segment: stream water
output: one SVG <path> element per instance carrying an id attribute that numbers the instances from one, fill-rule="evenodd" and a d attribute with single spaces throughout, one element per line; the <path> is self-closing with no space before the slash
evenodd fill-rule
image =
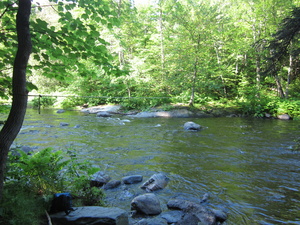
<path id="1" fill-rule="evenodd" d="M 205 192 L 210 194 L 209 207 L 225 210 L 230 215 L 226 223 L 235 225 L 256 224 L 268 225 L 275 224 L 300 224 L 300 152 L 293 152 L 290 147 L 295 144 L 294 139 L 300 137 L 300 121 L 292 121 L 239 118 L 138 118 L 124 117 L 99 118 L 94 115 L 88 115 L 77 112 L 66 112 L 58 115 L 54 110 L 43 110 L 40 114 L 29 108 L 21 131 L 14 144 L 30 146 L 37 150 L 47 147 L 64 150 L 73 149 L 80 157 L 90 160 L 114 179 L 120 179 L 124 176 L 138 174 L 144 175 L 144 181 L 157 172 L 165 172 L 170 179 L 168 186 L 163 190 L 157 193 L 164 205 L 171 197 L 180 196 L 190 199 L 199 200 Z M 107 198 L 110 205 L 129 210 L 131 197 L 144 192 L 135 186 L 108 191 Z M 205 127 L 202 131 L 198 132 L 183 131 L 183 124 L 188 121 L 193 121 Z M 69 123 L 69 126 L 60 126 L 61 122 Z"/>

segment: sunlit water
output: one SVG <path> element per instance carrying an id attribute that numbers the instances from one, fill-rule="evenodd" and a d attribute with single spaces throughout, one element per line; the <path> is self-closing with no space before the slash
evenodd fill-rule
<path id="1" fill-rule="evenodd" d="M 20 133 L 16 140 L 15 144 L 34 147 L 38 150 L 47 147 L 65 150 L 74 149 L 80 157 L 90 160 L 114 179 L 119 179 L 127 175 L 140 174 L 144 176 L 144 181 L 156 172 L 165 172 L 171 180 L 165 190 L 157 192 L 165 211 L 165 204 L 171 197 L 178 196 L 198 201 L 204 193 L 209 193 L 210 197 L 208 206 L 226 211 L 230 215 L 226 224 L 260 224 L 264 225 L 277 224 L 300 224 L 300 152 L 293 152 L 290 147 L 294 145 L 294 139 L 300 137 L 300 121 L 267 120 L 261 119 L 233 118 L 138 118 L 125 117 L 98 118 L 94 115 L 87 115 L 76 112 L 67 112 L 59 115 L 52 110 L 45 110 L 39 115 L 35 110 L 28 110 L 24 124 Z M 143 192 L 139 184 L 107 191 L 107 199 L 108 205 L 117 206 L 129 211 L 131 198 Z M 183 131 L 183 124 L 188 121 L 193 121 L 205 127 L 202 131 L 198 132 Z M 69 123 L 69 126 L 60 126 L 61 122 Z"/>

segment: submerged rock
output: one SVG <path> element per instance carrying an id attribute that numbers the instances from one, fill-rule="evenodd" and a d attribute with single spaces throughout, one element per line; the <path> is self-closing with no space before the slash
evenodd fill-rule
<path id="1" fill-rule="evenodd" d="M 218 220 L 214 212 L 211 210 L 202 206 L 202 205 L 189 201 L 181 199 L 171 199 L 167 204 L 168 208 L 173 209 L 178 209 L 183 210 L 184 214 L 184 216 L 175 224 L 182 225 L 187 225 L 185 224 L 194 225 L 198 225 L 198 223 L 200 223 L 204 225 L 217 225 Z"/>

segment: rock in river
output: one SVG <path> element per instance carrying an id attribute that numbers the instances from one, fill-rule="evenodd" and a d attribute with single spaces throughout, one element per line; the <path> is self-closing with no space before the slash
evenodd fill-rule
<path id="1" fill-rule="evenodd" d="M 197 131 L 201 130 L 201 125 L 197 124 L 193 122 L 186 122 L 184 125 L 184 129 L 187 130 L 193 131 Z"/>
<path id="2" fill-rule="evenodd" d="M 169 179 L 165 174 L 161 173 L 157 173 L 150 177 L 150 179 L 145 182 L 141 187 L 142 189 L 146 189 L 147 192 L 149 192 L 165 188 L 167 185 L 169 181 Z"/>
<path id="3" fill-rule="evenodd" d="M 156 195 L 152 193 L 145 193 L 147 194 L 140 195 L 134 198 L 131 203 L 131 209 L 143 214 L 150 215 L 157 215 L 161 213 L 162 212 L 159 199 L 158 199 Z"/>
<path id="4" fill-rule="evenodd" d="M 100 171 L 98 172 L 93 175 L 92 176 L 91 182 L 90 183 L 92 187 L 101 187 L 110 181 L 111 177 L 105 174 L 104 172 Z"/>
<path id="5" fill-rule="evenodd" d="M 170 199 L 167 204 L 168 208 L 173 209 L 179 209 L 184 211 L 184 216 L 175 224 L 182 225 L 187 225 L 185 224 L 194 225 L 198 225 L 199 223 L 205 225 L 217 225 L 217 220 L 216 216 L 213 211 L 204 207 L 199 204 L 189 201 L 181 199 Z"/>
<path id="6" fill-rule="evenodd" d="M 141 175 L 130 175 L 132 176 L 127 176 L 122 178 L 122 182 L 125 184 L 132 184 L 141 182 L 143 180 L 143 176 Z"/>

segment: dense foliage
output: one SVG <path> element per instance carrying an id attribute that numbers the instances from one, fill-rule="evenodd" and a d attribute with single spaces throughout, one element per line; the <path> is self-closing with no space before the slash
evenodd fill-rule
<path id="1" fill-rule="evenodd" d="M 78 205 L 103 205 L 103 190 L 95 187 L 90 187 L 91 176 L 100 169 L 91 166 L 87 161 L 80 161 L 74 152 L 69 150 L 65 153 L 62 151 L 52 151 L 49 147 L 33 154 L 28 154 L 22 151 L 13 150 L 10 154 L 3 198 L 0 204 L 0 224 L 33 224 L 40 225 L 45 215 L 45 211 L 49 211 L 50 209 L 53 194 L 58 193 L 69 192 L 78 199 L 73 202 L 76 207 L 76 201 Z"/>
<path id="2" fill-rule="evenodd" d="M 33 44 L 33 54 L 30 62 L 29 89 L 38 89 L 31 93 L 59 95 L 85 96 L 81 98 L 73 97 L 62 99 L 62 106 L 66 108 L 81 104 L 121 103 L 128 108 L 148 108 L 152 106 L 178 102 L 194 105 L 227 100 L 234 101 L 244 114 L 261 116 L 265 113 L 278 113 L 286 105 L 294 105 L 283 113 L 293 111 L 293 115 L 299 115 L 299 111 L 290 108 L 297 108 L 300 88 L 299 65 L 299 0 L 240 1 L 230 0 L 222 1 L 160 0 L 155 3 L 134 5 L 134 1 L 111 0 L 93 1 L 89 5 L 82 1 L 64 1 L 50 0 L 42 5 L 37 1 L 33 9 L 31 25 Z M 0 2 L 0 50 L 0 93 L 3 98 L 9 97 L 11 68 L 14 50 L 16 46 L 14 28 L 15 4 L 10 0 Z"/>

